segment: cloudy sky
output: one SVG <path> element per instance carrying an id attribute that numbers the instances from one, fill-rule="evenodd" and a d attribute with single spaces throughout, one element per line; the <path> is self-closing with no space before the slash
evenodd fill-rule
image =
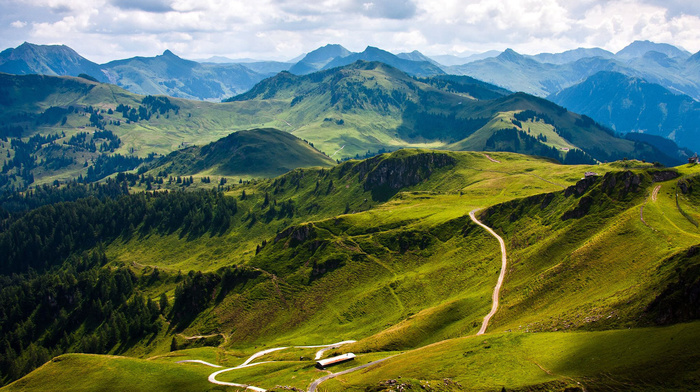
<path id="1" fill-rule="evenodd" d="M 99 63 L 138 55 L 153 56 L 169 49 L 184 58 L 205 58 L 216 55 L 229 57 L 287 60 L 328 43 L 338 43 L 353 51 L 361 51 L 369 44 L 394 52 L 418 50 L 426 54 L 469 54 L 494 49 L 512 48 L 521 53 L 557 52 L 580 47 L 600 47 L 615 52 L 635 40 L 649 40 L 674 44 L 695 53 L 700 50 L 700 1 L 693 0 L 394 0 L 42 0 L 0 0 L 0 49 L 17 46 L 25 41 L 40 44 L 66 44 L 87 58 Z"/>

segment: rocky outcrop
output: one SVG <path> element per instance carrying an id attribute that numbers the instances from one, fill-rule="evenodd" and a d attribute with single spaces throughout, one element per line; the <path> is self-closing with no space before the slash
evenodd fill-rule
<path id="1" fill-rule="evenodd" d="M 354 170 L 358 172 L 361 179 L 365 180 L 364 186 L 365 190 L 369 190 L 380 187 L 386 187 L 390 189 L 395 190 L 415 185 L 429 178 L 434 170 L 440 168 L 454 165 L 457 161 L 447 153 L 426 152 L 415 154 L 405 154 L 395 153 L 388 157 L 380 156 L 364 161 L 355 166 Z"/>
<path id="2" fill-rule="evenodd" d="M 571 219 L 578 219 L 584 216 L 589 213 L 590 208 L 593 204 L 593 198 L 590 196 L 583 196 L 579 201 L 578 205 L 574 209 L 567 211 L 562 215 L 561 220 L 564 221 Z"/>
<path id="3" fill-rule="evenodd" d="M 659 171 L 650 171 L 649 173 L 652 177 L 653 182 L 662 182 L 674 179 L 679 177 L 680 175 L 677 171 L 673 170 L 661 170 Z"/>
<path id="4" fill-rule="evenodd" d="M 592 177 L 587 177 L 577 182 L 576 184 L 565 189 L 564 194 L 566 198 L 572 195 L 579 197 L 582 195 L 597 181 L 598 177 L 596 176 L 590 176 Z"/>
<path id="5" fill-rule="evenodd" d="M 623 171 L 625 172 L 610 173 L 606 173 L 601 184 L 601 188 L 607 195 L 621 199 L 626 197 L 631 192 L 635 192 L 639 190 L 642 183 L 642 177 L 630 171 Z"/>

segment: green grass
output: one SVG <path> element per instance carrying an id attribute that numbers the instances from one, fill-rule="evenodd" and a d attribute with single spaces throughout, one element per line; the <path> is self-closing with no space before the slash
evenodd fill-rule
<path id="1" fill-rule="evenodd" d="M 458 390 L 497 391 L 504 387 L 508 390 L 519 390 L 540 386 L 537 390 L 562 391 L 565 386 L 580 387 L 580 383 L 589 390 L 684 390 L 700 383 L 700 374 L 697 369 L 700 322 L 669 327 L 595 332 L 505 333 L 449 340 L 396 356 L 365 371 L 339 376 L 337 384 L 321 384 L 320 391 L 361 391 L 384 380 L 393 379 L 419 380 L 426 385 L 439 386 L 446 377 L 463 386 Z"/>
<path id="2" fill-rule="evenodd" d="M 352 339 L 359 341 L 333 351 L 361 354 L 359 361 L 405 352 L 373 369 L 323 384 L 329 390 L 361 390 L 400 376 L 408 383 L 430 385 L 447 391 L 460 389 L 443 379 L 451 379 L 469 390 L 527 389 L 560 390 L 577 382 L 602 388 L 658 389 L 672 377 L 671 365 L 698 362 L 693 350 L 700 323 L 685 324 L 664 328 L 639 328 L 655 324 L 656 313 L 645 311 L 653 300 L 678 279 L 675 269 L 696 266 L 697 258 L 683 256 L 688 248 L 700 242 L 698 231 L 678 210 L 675 200 L 676 180 L 652 184 L 649 165 L 633 161 L 591 166 L 561 166 L 542 159 L 508 153 L 489 153 L 499 164 L 476 152 L 446 152 L 454 164 L 435 169 L 419 183 L 400 187 L 386 203 L 387 194 L 365 187 L 373 169 L 404 167 L 431 152 L 411 150 L 378 157 L 368 163 L 350 161 L 328 170 L 299 169 L 276 179 L 235 186 L 230 194 L 238 197 L 239 210 L 230 231 L 221 236 L 180 237 L 179 233 L 117 239 L 106 247 L 113 264 L 128 264 L 137 272 L 149 273 L 155 266 L 167 273 L 190 269 L 213 271 L 224 265 L 241 264 L 260 269 L 261 276 L 246 283 L 199 315 L 184 331 L 169 331 L 189 336 L 221 333 L 225 337 L 220 347 L 195 348 L 168 353 L 171 337 L 164 330 L 150 344 L 137 344 L 127 353 L 167 364 L 182 359 L 202 359 L 227 366 L 236 366 L 255 352 L 271 347 L 325 344 Z M 251 383 L 257 386 L 291 385 L 300 388 L 321 374 L 304 357 L 313 357 L 314 349 L 288 349 L 259 359 L 282 362 L 224 373 L 219 380 Z M 474 334 L 491 305 L 491 294 L 499 272 L 499 248 L 494 238 L 467 218 L 468 212 L 480 207 L 482 218 L 504 236 L 510 257 L 499 309 L 484 337 L 463 338 Z M 278 202 L 293 200 L 295 214 L 265 221 L 264 193 Z M 586 170 L 612 176 L 599 180 L 580 196 L 564 196 L 562 189 L 579 181 Z M 593 200 L 589 211 L 576 219 L 562 220 L 562 214 L 575 208 L 588 196 Z M 692 389 L 700 376 L 681 366 L 682 378 L 675 381 L 678 388 Z M 639 189 L 624 190 L 628 169 L 641 178 Z M 153 299 L 163 292 L 173 293 L 175 283 L 170 281 L 148 292 Z M 695 192 L 683 198 L 682 207 L 692 210 Z M 694 176 L 700 168 L 678 167 L 683 176 Z M 657 201 L 648 199 L 653 187 L 662 185 Z M 640 221 L 641 205 L 649 227 Z M 249 197 L 240 201 L 243 190 Z M 252 225 L 250 215 L 259 217 Z"/>
<path id="3" fill-rule="evenodd" d="M 233 391 L 238 389 L 217 386 L 208 382 L 207 378 L 213 368 L 188 364 L 177 364 L 154 360 L 145 360 L 133 358 L 83 354 L 67 354 L 55 358 L 30 374 L 1 389 L 5 391 L 44 391 L 48 390 L 81 391 Z"/>

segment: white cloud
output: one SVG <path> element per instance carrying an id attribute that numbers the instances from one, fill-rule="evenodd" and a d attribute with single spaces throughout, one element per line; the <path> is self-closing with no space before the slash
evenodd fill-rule
<path id="1" fill-rule="evenodd" d="M 396 52 L 416 49 L 429 54 L 485 51 L 510 47 L 522 53 L 553 52 L 584 46 L 598 46 L 615 52 L 638 38 L 680 45 L 693 52 L 700 50 L 700 6 L 684 0 L 584 0 L 573 2 L 562 0 L 387 0 L 229 0 L 0 0 L 0 49 L 27 41 L 42 44 L 60 40 L 88 58 L 101 62 L 136 55 L 153 55 L 169 49 L 184 57 L 200 58 L 216 55 L 278 59 L 287 59 L 329 43 L 339 43 L 351 50 L 360 51 L 369 45 Z"/>

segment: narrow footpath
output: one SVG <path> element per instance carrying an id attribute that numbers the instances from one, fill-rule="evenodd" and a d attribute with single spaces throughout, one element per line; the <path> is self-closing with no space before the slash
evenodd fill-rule
<path id="1" fill-rule="evenodd" d="M 490 319 L 494 316 L 498 309 L 499 303 L 500 292 L 505 276 L 507 265 L 507 254 L 504 240 L 492 229 L 479 221 L 474 214 L 479 210 L 477 209 L 470 211 L 469 215 L 472 221 L 482 227 L 486 230 L 499 241 L 501 249 L 501 268 L 498 280 L 492 295 L 492 307 L 490 312 L 484 317 L 482 325 L 476 335 L 483 335 L 488 327 Z"/>

